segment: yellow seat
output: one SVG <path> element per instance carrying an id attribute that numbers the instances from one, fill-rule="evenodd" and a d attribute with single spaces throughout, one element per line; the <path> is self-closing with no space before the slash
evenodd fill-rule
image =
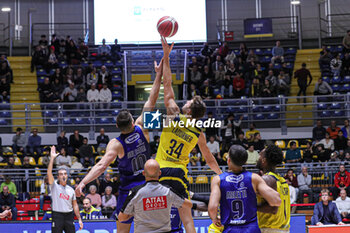
<path id="1" fill-rule="evenodd" d="M 307 148 L 307 143 L 310 142 L 312 143 L 312 141 L 308 139 L 309 140 L 299 140 L 299 144 L 300 148 Z"/>
<path id="2" fill-rule="evenodd" d="M 110 165 L 107 169 L 107 173 L 112 174 L 113 174 L 112 166 L 111 168 Z"/>
<path id="3" fill-rule="evenodd" d="M 277 140 L 276 142 L 275 140 L 275 145 L 282 149 L 284 149 L 286 146 L 286 144 L 284 140 Z"/>
<path id="4" fill-rule="evenodd" d="M 193 177 L 192 176 L 188 176 L 189 184 L 193 184 Z"/>
<path id="5" fill-rule="evenodd" d="M 41 154 L 45 155 L 49 155 L 50 151 L 51 150 L 49 146 L 45 146 L 43 149 L 43 153 Z"/>
<path id="6" fill-rule="evenodd" d="M 95 164 L 98 162 L 96 161 L 102 159 L 102 156 L 96 156 L 95 159 Z"/>
<path id="7" fill-rule="evenodd" d="M 94 154 L 96 154 L 97 153 L 94 146 L 91 146 L 93 153 Z"/>
<path id="8" fill-rule="evenodd" d="M 70 182 L 73 187 L 76 183 L 74 179 L 71 179 Z"/>
<path id="9" fill-rule="evenodd" d="M 37 176 L 41 176 L 42 175 L 40 169 L 37 167 L 35 167 L 35 175 Z"/>
<path id="10" fill-rule="evenodd" d="M 39 157 L 38 161 L 38 165 L 41 166 L 43 166 L 43 157 Z"/>
<path id="11" fill-rule="evenodd" d="M 290 148 L 290 144 L 291 142 L 295 142 L 296 143 L 296 147 L 299 148 L 299 142 L 296 140 L 290 140 L 288 143 L 287 148 Z"/>
<path id="12" fill-rule="evenodd" d="M 287 158 L 286 157 L 286 151 L 285 150 L 281 152 L 283 152 L 283 159 Z"/>
<path id="13" fill-rule="evenodd" d="M 36 164 L 35 159 L 33 157 L 29 157 L 29 164 L 33 166 L 37 165 Z"/>
<path id="14" fill-rule="evenodd" d="M 22 166 L 21 160 L 17 157 L 13 157 L 15 158 L 15 161 L 14 165 L 18 166 Z"/>
<path id="15" fill-rule="evenodd" d="M 22 156 L 24 154 L 21 152 L 17 152 L 18 157 L 19 156 Z M 8 153 L 9 153 L 9 152 L 8 151 Z"/>
<path id="16" fill-rule="evenodd" d="M 0 163 L 0 166 L 7 166 L 8 165 L 6 161 L 5 163 Z"/>
<path id="17" fill-rule="evenodd" d="M 208 182 L 208 177 L 204 175 L 201 175 L 197 176 L 195 183 L 198 184 L 207 184 Z"/>
<path id="18" fill-rule="evenodd" d="M 42 183 L 43 183 L 43 180 L 41 179 L 37 179 L 39 180 L 35 180 L 35 186 L 36 188 L 40 188 Z"/>

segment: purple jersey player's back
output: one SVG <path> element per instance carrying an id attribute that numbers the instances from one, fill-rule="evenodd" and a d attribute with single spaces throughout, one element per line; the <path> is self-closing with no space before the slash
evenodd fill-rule
<path id="1" fill-rule="evenodd" d="M 144 181 L 145 178 L 142 174 L 146 161 L 151 158 L 150 147 L 148 142 L 143 133 L 141 128 L 135 124 L 134 131 L 128 134 L 122 134 L 116 139 L 122 144 L 124 151 L 124 158 L 118 158 L 118 168 L 120 175 L 121 187 L 126 188 L 134 182 Z"/>

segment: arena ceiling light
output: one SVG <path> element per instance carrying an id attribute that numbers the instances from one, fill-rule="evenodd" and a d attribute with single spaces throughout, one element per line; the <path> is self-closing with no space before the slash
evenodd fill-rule
<path id="1" fill-rule="evenodd" d="M 299 5 L 300 4 L 300 0 L 292 0 L 291 3 L 293 5 Z"/>
<path id="2" fill-rule="evenodd" d="M 1 8 L 1 11 L 4 12 L 10 12 L 11 10 L 11 8 L 9 7 L 5 7 Z"/>

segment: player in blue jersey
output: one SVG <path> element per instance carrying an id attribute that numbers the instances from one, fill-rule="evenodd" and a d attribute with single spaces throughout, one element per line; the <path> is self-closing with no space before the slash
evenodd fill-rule
<path id="1" fill-rule="evenodd" d="M 219 227 L 223 225 L 224 227 L 223 233 L 237 232 L 244 233 L 260 233 L 257 218 L 257 200 L 256 195 L 259 194 L 272 206 L 278 206 L 282 203 L 278 192 L 269 187 L 259 175 L 246 171 L 242 166 L 247 162 L 248 155 L 245 149 L 241 146 L 237 145 L 232 145 L 229 151 L 229 156 L 227 162 L 230 171 L 214 177 L 211 184 L 211 192 L 208 210 L 210 217 L 215 225 Z M 218 217 L 218 209 L 219 213 L 220 217 Z"/>
<path id="2" fill-rule="evenodd" d="M 149 134 L 147 130 L 143 128 L 143 111 L 152 111 L 156 104 L 158 98 L 162 75 L 162 66 L 163 62 L 161 61 L 159 65 L 155 64 L 156 77 L 154 81 L 150 95 L 145 104 L 142 112 L 135 122 L 131 114 L 128 110 L 123 110 L 119 112 L 116 122 L 117 126 L 121 131 L 120 137 L 111 140 L 108 144 L 105 155 L 102 158 L 91 170 L 80 183 L 76 189 L 76 194 L 78 197 L 83 194 L 82 190 L 87 184 L 100 176 L 116 158 L 118 161 L 118 168 L 120 175 L 120 179 L 121 183 L 119 189 L 119 193 L 116 210 L 115 212 L 117 216 L 129 192 L 132 188 L 145 182 L 145 178 L 142 174 L 146 161 L 151 158 L 151 154 L 149 144 Z M 117 232 L 120 233 L 129 232 L 132 220 L 131 218 L 130 220 L 122 223 L 117 221 Z"/>

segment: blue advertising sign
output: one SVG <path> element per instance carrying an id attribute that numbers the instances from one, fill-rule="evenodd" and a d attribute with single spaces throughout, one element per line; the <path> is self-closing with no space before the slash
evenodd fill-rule
<path id="1" fill-rule="evenodd" d="M 252 19 L 245 19 L 244 22 L 244 37 L 247 38 L 266 37 L 271 37 L 273 36 L 272 23 L 272 19 L 270 18 L 254 18 Z"/>
<path id="2" fill-rule="evenodd" d="M 9 222 L 0 224 L 0 233 L 51 233 L 51 222 L 34 221 L 30 222 Z M 116 229 L 116 225 L 115 221 L 104 220 L 106 221 L 84 221 L 84 229 L 76 232 L 78 233 L 117 233 Z M 291 226 L 290 233 L 301 233 L 305 232 L 305 216 L 291 216 Z M 208 233 L 208 226 L 212 223 L 210 219 L 205 218 L 201 219 L 194 219 L 194 223 L 197 233 Z M 77 222 L 75 224 L 76 230 L 78 230 L 79 226 Z M 130 231 L 133 232 L 133 224 Z"/>

